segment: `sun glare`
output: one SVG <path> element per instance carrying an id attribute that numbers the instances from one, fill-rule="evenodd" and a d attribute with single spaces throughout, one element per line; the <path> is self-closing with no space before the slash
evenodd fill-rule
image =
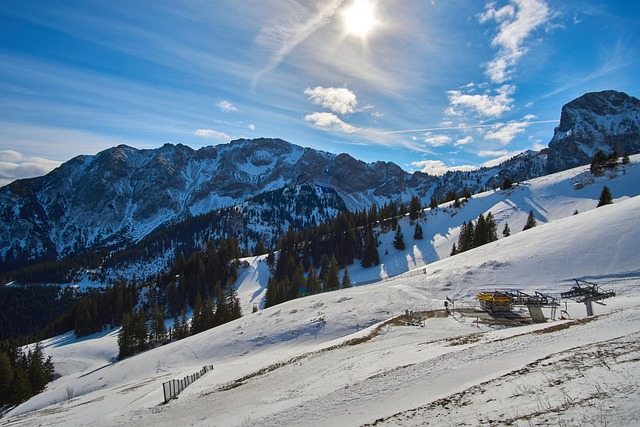
<path id="1" fill-rule="evenodd" d="M 345 12 L 344 16 L 346 28 L 348 32 L 357 35 L 361 37 L 365 37 L 375 25 L 376 21 L 375 19 L 374 8 L 370 0 L 354 0 L 353 5 Z"/>

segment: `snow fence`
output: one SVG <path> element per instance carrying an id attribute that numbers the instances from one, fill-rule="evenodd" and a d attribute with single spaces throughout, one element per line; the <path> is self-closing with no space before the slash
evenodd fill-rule
<path id="1" fill-rule="evenodd" d="M 165 404 L 171 400 L 175 398 L 189 385 L 201 377 L 209 371 L 214 369 L 214 365 L 205 365 L 200 371 L 190 375 L 186 376 L 182 379 L 174 379 L 170 381 L 163 383 L 164 401 Z"/>

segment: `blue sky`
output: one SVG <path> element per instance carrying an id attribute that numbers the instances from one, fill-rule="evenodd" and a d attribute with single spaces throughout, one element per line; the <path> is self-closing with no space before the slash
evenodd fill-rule
<path id="1" fill-rule="evenodd" d="M 99 1 L 0 0 L 0 185 L 18 178 L 40 175 L 78 154 L 94 154 L 113 145 L 125 144 L 139 148 L 154 148 L 166 143 L 182 143 L 195 148 L 228 142 L 238 138 L 277 137 L 299 145 L 337 153 L 346 152 L 363 161 L 392 161 L 409 171 L 423 170 L 432 173 L 490 165 L 528 149 L 537 150 L 547 145 L 559 120 L 562 105 L 587 92 L 615 89 L 640 97 L 640 6 L 631 1 L 543 0 L 464 1 L 460 0 L 243 0 L 155 0 Z"/>

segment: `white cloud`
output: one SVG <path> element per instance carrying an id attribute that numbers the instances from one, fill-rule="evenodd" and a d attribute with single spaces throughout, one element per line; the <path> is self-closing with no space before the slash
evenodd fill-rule
<path id="1" fill-rule="evenodd" d="M 512 0 L 513 3 L 496 10 L 494 2 L 488 3 L 485 12 L 479 16 L 479 23 L 485 23 L 491 20 L 499 23 L 499 30 L 490 43 L 499 49 L 497 56 L 487 65 L 487 74 L 495 83 L 502 83 L 510 79 L 512 68 L 526 51 L 524 44 L 525 39 L 537 28 L 548 22 L 551 14 L 547 5 L 544 0 Z"/>
<path id="2" fill-rule="evenodd" d="M 458 139 L 454 144 L 456 147 L 468 144 L 474 141 L 472 136 L 466 136 L 466 137 Z"/>
<path id="3" fill-rule="evenodd" d="M 470 165 L 450 166 L 446 166 L 443 161 L 437 160 L 425 160 L 421 161 L 412 162 L 411 166 L 419 170 L 424 173 L 431 175 L 443 175 L 449 171 L 470 171 L 478 169 L 477 167 Z"/>
<path id="4" fill-rule="evenodd" d="M 6 185 L 18 179 L 30 178 L 45 175 L 56 167 L 60 166 L 61 162 L 38 157 L 25 156 L 20 152 L 13 150 L 0 150 L 0 186 Z"/>
<path id="5" fill-rule="evenodd" d="M 484 117 L 499 117 L 506 112 L 511 110 L 511 106 L 514 100 L 510 97 L 515 91 L 514 87 L 510 85 L 504 85 L 497 89 L 497 95 L 490 95 L 489 93 L 481 94 L 466 94 L 459 90 L 452 90 L 448 92 L 451 107 L 447 110 L 449 115 L 458 116 L 462 115 L 467 110 L 471 110 Z"/>
<path id="6" fill-rule="evenodd" d="M 435 135 L 431 133 L 424 134 L 423 141 L 426 143 L 434 147 L 440 147 L 448 144 L 452 142 L 452 138 L 448 135 L 444 134 L 439 134 Z"/>
<path id="7" fill-rule="evenodd" d="M 248 127 L 250 130 L 255 130 L 256 128 L 257 127 L 253 124 L 249 124 Z"/>
<path id="8" fill-rule="evenodd" d="M 221 111 L 225 113 L 237 112 L 238 110 L 232 103 L 226 100 L 222 100 L 216 104 L 217 106 L 220 110 Z"/>
<path id="9" fill-rule="evenodd" d="M 346 88 L 332 88 L 334 87 L 325 88 L 321 86 L 318 86 L 312 89 L 307 87 L 304 92 L 314 104 L 320 105 L 336 113 L 343 114 L 353 113 L 357 105 L 357 99 L 355 93 Z"/>
<path id="10" fill-rule="evenodd" d="M 355 132 L 359 129 L 343 121 L 333 113 L 321 112 L 317 112 L 305 116 L 305 121 L 309 122 L 317 127 L 330 130 L 335 130 L 350 134 Z"/>
<path id="11" fill-rule="evenodd" d="M 226 133 L 210 129 L 197 129 L 194 133 L 196 136 L 209 139 L 215 139 L 228 141 L 232 138 L 228 135 Z"/>
<path id="12" fill-rule="evenodd" d="M 510 123 L 498 125 L 497 126 L 496 130 L 490 130 L 484 135 L 485 139 L 490 139 L 499 141 L 503 145 L 507 145 L 519 134 L 523 133 L 530 124 L 527 122 L 510 122 Z"/>

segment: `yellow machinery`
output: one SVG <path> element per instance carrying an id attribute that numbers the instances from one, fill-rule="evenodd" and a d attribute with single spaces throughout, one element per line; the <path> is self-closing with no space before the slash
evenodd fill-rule
<path id="1" fill-rule="evenodd" d="M 482 292 L 476 296 L 478 300 L 482 309 L 493 312 L 510 311 L 513 303 L 513 299 L 511 295 L 507 293 L 503 292 L 495 291 L 497 292 Z"/>

